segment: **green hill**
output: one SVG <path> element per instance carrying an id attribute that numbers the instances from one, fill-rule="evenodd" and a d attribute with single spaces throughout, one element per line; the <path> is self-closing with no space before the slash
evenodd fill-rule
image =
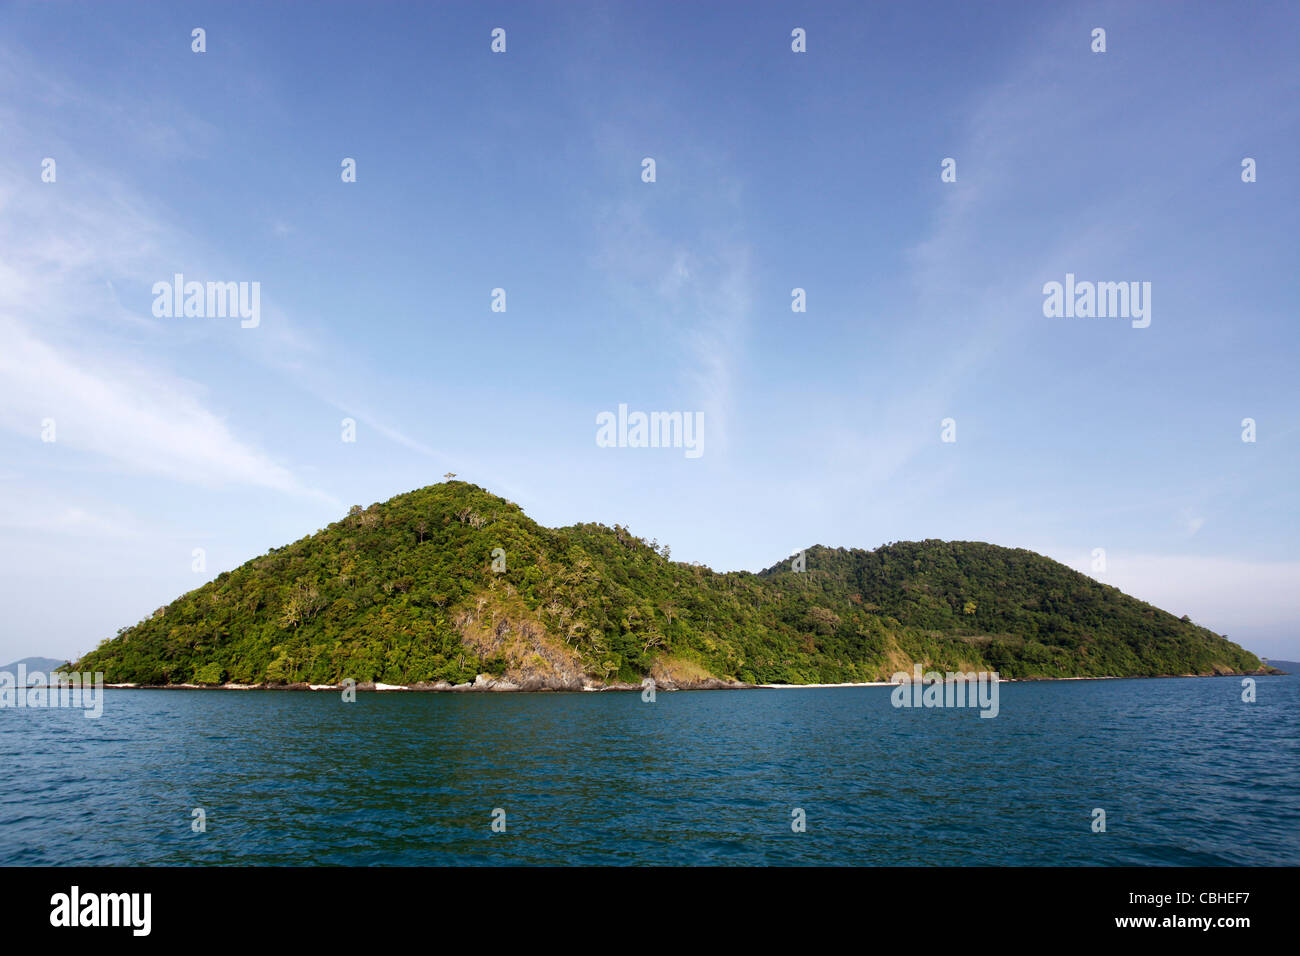
<path id="1" fill-rule="evenodd" d="M 105 642 L 73 666 L 104 672 L 109 683 L 336 683 L 345 678 L 401 684 L 472 681 L 482 673 L 526 687 L 581 687 L 584 682 L 637 682 L 646 675 L 687 687 L 712 678 L 767 684 L 883 680 L 916 662 L 938 670 L 999 670 L 1005 677 L 1142 676 L 1256 672 L 1262 662 L 1237 644 L 1032 552 L 973 542 L 899 542 L 870 551 L 811 547 L 802 573 L 787 560 L 760 573 L 720 572 L 679 561 L 622 527 L 587 524 L 549 530 L 534 523 L 520 508 L 475 486 L 453 480 L 360 508 L 325 529 L 226 572 Z"/>

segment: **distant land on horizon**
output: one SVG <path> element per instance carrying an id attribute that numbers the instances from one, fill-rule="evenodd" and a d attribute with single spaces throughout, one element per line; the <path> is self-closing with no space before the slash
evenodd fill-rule
<path id="1" fill-rule="evenodd" d="M 537 525 L 515 504 L 462 481 L 446 481 L 350 512 L 323 530 L 249 561 L 173 601 L 76 661 L 78 671 L 103 671 L 108 682 L 148 685 L 333 685 L 345 679 L 403 685 L 572 690 L 638 683 L 648 675 L 667 688 L 770 683 L 806 684 L 878 681 L 918 664 L 937 671 L 999 671 L 1004 678 L 1159 676 L 1268 673 L 1259 658 L 1223 637 L 1033 552 L 974 542 L 894 542 L 871 551 L 815 546 L 762 572 L 722 572 L 672 560 L 669 547 L 646 541 L 619 525 L 581 524 L 554 530 Z"/>
<path id="2" fill-rule="evenodd" d="M 48 674 L 51 670 L 62 667 L 67 663 L 66 659 L 59 659 L 35 656 L 20 659 L 0 668 L 0 671 L 15 673 L 19 665 L 24 665 L 29 673 L 36 671 Z"/>

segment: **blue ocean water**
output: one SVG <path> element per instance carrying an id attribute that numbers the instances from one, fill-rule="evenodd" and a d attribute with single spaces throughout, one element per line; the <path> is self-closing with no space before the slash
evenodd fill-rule
<path id="1" fill-rule="evenodd" d="M 1300 858 L 1300 677 L 1258 677 L 1257 702 L 1243 703 L 1240 677 L 1002 684 L 999 716 L 980 719 L 977 710 L 894 709 L 886 687 L 664 693 L 645 704 L 639 694 L 364 694 L 345 704 L 337 693 L 107 690 L 103 717 L 92 721 L 73 710 L 0 710 L 0 754 L 9 773 L 0 796 L 0 864 L 406 864 L 1297 865 Z M 193 808 L 206 811 L 207 832 L 192 832 Z M 1106 833 L 1092 832 L 1093 808 L 1106 811 Z M 806 833 L 791 830 L 794 808 L 806 814 Z M 505 833 L 491 830 L 495 809 L 504 811 Z"/>

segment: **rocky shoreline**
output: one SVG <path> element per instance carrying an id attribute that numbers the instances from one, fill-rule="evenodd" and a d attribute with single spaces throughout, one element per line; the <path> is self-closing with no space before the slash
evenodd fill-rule
<path id="1" fill-rule="evenodd" d="M 474 681 L 454 685 L 445 681 L 400 685 L 369 681 L 355 683 L 355 690 L 367 692 L 464 693 L 487 692 L 641 692 L 649 685 L 620 682 L 604 683 L 537 677 L 518 683 L 480 673 Z M 158 689 L 313 691 L 342 692 L 348 688 L 342 684 L 237 684 L 205 685 L 189 683 L 160 685 L 153 684 L 109 683 L 105 687 L 119 689 Z M 755 689 L 760 685 L 711 678 L 693 681 L 657 680 L 653 685 L 656 691 L 703 690 L 732 690 Z"/>
<path id="2" fill-rule="evenodd" d="M 623 682 L 601 683 L 591 681 L 553 677 L 534 677 L 519 683 L 481 673 L 474 681 L 454 685 L 445 681 L 401 685 L 370 681 L 355 683 L 355 691 L 371 692 L 460 693 L 496 692 L 641 692 L 649 685 Z M 891 682 L 871 682 L 828 684 L 756 684 L 711 678 L 696 680 L 655 680 L 655 691 L 785 689 L 816 689 L 820 688 L 894 686 Z M 187 690 L 192 689 L 245 691 L 249 690 L 339 692 L 348 689 L 344 684 L 311 684 L 307 683 L 273 684 L 268 683 L 207 685 L 190 683 L 160 685 L 127 683 L 106 683 L 105 688 L 124 689 Z M 1221 672 L 1208 674 L 1124 675 L 1089 677 L 1060 677 L 1000 678 L 1000 683 L 1142 679 L 1285 675 L 1284 671 L 1269 667 L 1249 672 Z"/>

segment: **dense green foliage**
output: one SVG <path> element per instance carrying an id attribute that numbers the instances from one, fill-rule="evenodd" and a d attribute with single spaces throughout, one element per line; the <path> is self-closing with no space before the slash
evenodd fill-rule
<path id="1" fill-rule="evenodd" d="M 761 573 L 721 572 L 670 560 L 669 553 L 617 526 L 586 524 L 552 530 L 538 525 L 513 504 L 466 483 L 450 481 L 359 509 L 314 535 L 269 552 L 177 599 L 82 658 L 77 669 L 103 671 L 110 683 L 334 683 L 346 677 L 395 683 L 472 680 L 477 673 L 523 675 L 572 667 L 594 679 L 635 681 L 649 673 L 684 680 L 713 676 L 750 682 L 835 682 L 885 679 L 915 662 L 940 670 L 997 669 L 1006 677 L 1163 675 L 1255 671 L 1261 661 L 1226 639 L 1034 553 L 972 542 L 908 541 L 869 551 L 812 547 L 800 573 L 787 561 Z"/>

